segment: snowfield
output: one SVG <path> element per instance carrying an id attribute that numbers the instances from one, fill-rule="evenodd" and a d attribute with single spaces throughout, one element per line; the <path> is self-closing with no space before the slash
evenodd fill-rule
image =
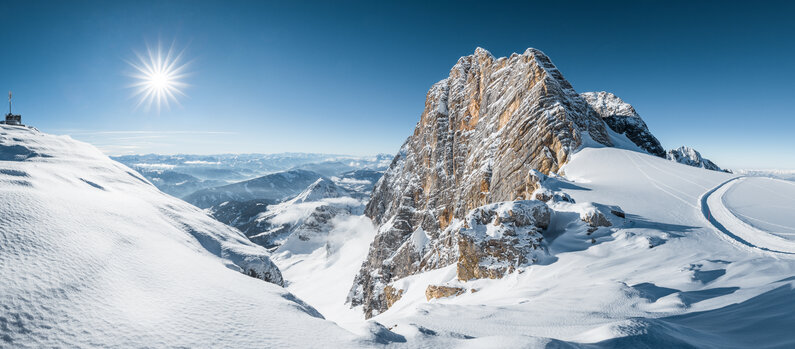
<path id="1" fill-rule="evenodd" d="M 321 347 L 492 348 L 537 347 L 612 348 L 616 347 L 795 348 L 795 255 L 792 250 L 794 182 L 744 177 L 687 166 L 637 151 L 589 146 L 575 153 L 559 175 L 544 183 L 577 201 L 549 203 L 554 212 L 544 235 L 545 257 L 500 279 L 457 280 L 455 265 L 406 277 L 394 283 L 405 292 L 388 310 L 366 321 L 361 308 L 351 309 L 345 300 L 377 229 L 364 216 L 342 215 L 331 217 L 327 234 L 292 240 L 271 253 L 247 240 L 238 230 L 217 222 L 200 209 L 160 192 L 141 176 L 83 143 L 21 127 L 0 127 L 0 347 Z M 595 205 L 619 206 L 626 217 L 610 216 L 611 226 L 588 231 L 578 217 Z M 319 201 L 283 202 L 286 222 L 302 220 Z M 464 289 L 460 295 L 427 300 L 427 285 L 446 285 Z M 286 288 L 249 276 L 251 270 L 279 281 L 270 260 L 278 266 Z M 426 247 L 428 236 L 419 229 L 409 241 L 419 249 Z"/>
<path id="2" fill-rule="evenodd" d="M 279 286 L 244 274 L 251 271 L 277 273 L 264 249 L 250 242 L 238 231 L 214 220 L 197 208 L 162 193 L 127 167 L 111 160 L 92 146 L 61 136 L 51 136 L 23 127 L 0 126 L 0 347 L 353 347 L 371 343 L 323 319 L 318 312 Z"/>

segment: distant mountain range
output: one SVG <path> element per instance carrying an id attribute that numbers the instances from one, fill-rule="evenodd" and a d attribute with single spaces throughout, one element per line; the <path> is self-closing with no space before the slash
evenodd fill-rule
<path id="1" fill-rule="evenodd" d="M 136 170 L 163 191 L 176 197 L 183 198 L 202 189 L 222 186 L 251 179 L 269 174 L 291 170 L 304 170 L 311 171 L 326 177 L 339 176 L 351 171 L 362 170 L 384 171 L 394 155 L 382 154 L 371 156 L 356 156 L 308 153 L 281 153 L 279 154 L 231 154 L 209 155 L 160 155 L 156 154 L 119 156 L 112 158 Z"/>

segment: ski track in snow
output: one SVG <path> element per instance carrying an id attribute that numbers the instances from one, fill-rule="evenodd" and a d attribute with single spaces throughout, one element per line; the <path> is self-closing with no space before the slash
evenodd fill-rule
<path id="1" fill-rule="evenodd" d="M 787 244 L 787 240 L 777 241 L 776 238 L 781 238 L 770 233 L 754 227 L 744 222 L 731 211 L 725 204 L 723 197 L 727 189 L 748 177 L 746 176 L 738 176 L 730 179 L 722 183 L 711 189 L 702 195 L 699 202 L 703 216 L 714 228 L 746 246 L 772 253 L 788 255 L 795 255 L 795 244 Z M 709 206 L 712 202 L 712 208 Z M 728 225 L 732 229 L 727 228 Z"/>
<path id="2" fill-rule="evenodd" d="M 685 204 L 694 208 L 698 208 L 687 200 L 671 192 L 671 190 L 678 192 L 682 194 L 686 194 L 676 189 L 662 183 L 658 181 L 653 178 L 645 171 L 641 167 L 634 158 L 625 153 L 623 154 L 636 166 L 637 170 L 647 178 L 651 184 L 661 191 L 672 197 L 677 199 Z M 670 189 L 662 188 L 663 186 Z"/>

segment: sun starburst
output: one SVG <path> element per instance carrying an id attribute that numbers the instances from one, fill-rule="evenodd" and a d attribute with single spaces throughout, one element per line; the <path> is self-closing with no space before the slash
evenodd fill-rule
<path id="1" fill-rule="evenodd" d="M 188 86 L 183 80 L 188 75 L 186 71 L 189 64 L 183 61 L 184 50 L 176 52 L 173 43 L 167 51 L 163 49 L 162 44 L 158 44 L 155 48 L 147 47 L 146 54 L 135 53 L 137 62 L 126 62 L 136 70 L 131 76 L 137 81 L 129 86 L 135 90 L 133 96 L 138 98 L 136 109 L 142 107 L 147 111 L 155 107 L 159 113 L 163 107 L 170 109 L 172 103 L 179 105 L 178 97 L 185 97 L 184 88 Z"/>

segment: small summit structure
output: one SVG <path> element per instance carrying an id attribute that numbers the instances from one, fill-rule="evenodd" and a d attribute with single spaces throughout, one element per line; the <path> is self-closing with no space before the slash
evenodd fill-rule
<path id="1" fill-rule="evenodd" d="M 6 113 L 5 119 L 4 121 L 0 121 L 1 124 L 14 125 L 24 126 L 21 122 L 21 115 L 17 114 L 13 114 L 11 109 L 12 105 L 12 93 L 13 92 L 9 91 L 9 111 L 7 115 Z"/>

